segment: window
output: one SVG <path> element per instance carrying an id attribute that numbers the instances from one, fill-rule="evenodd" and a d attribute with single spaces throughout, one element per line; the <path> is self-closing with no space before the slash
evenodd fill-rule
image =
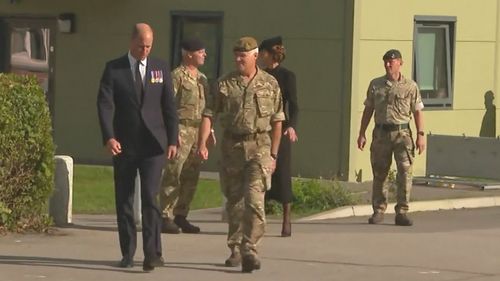
<path id="1" fill-rule="evenodd" d="M 426 107 L 452 107 L 453 101 L 453 77 L 455 30 L 456 17 L 415 16 L 413 59 L 413 77 L 420 88 L 423 101 Z"/>
<path id="2" fill-rule="evenodd" d="M 40 84 L 46 95 L 47 100 L 53 120 L 54 120 L 54 80 L 55 76 L 54 65 L 55 51 L 54 47 L 55 39 L 55 19 L 49 18 L 17 17 L 5 17 L 0 19 L 0 72 L 13 73 L 21 75 L 33 75 L 37 77 Z"/>
<path id="3" fill-rule="evenodd" d="M 11 65 L 10 72 L 18 74 L 29 74 L 37 76 L 38 80 L 47 95 L 49 88 L 49 63 L 50 29 L 46 28 L 12 28 L 11 35 L 11 44 L 10 48 L 11 54 Z"/>
<path id="4" fill-rule="evenodd" d="M 199 68 L 207 77 L 211 82 L 220 76 L 221 64 L 222 30 L 222 22 L 223 14 L 215 12 L 172 12 L 172 48 L 171 65 L 172 69 L 178 66 L 181 61 L 181 50 L 180 43 L 185 38 L 197 38 L 203 41 L 206 47 L 207 55 L 204 65 Z"/>

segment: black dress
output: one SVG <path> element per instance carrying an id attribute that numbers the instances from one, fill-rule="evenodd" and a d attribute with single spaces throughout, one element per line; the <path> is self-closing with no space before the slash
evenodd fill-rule
<path id="1" fill-rule="evenodd" d="M 273 199 L 282 203 L 288 203 L 292 202 L 293 196 L 291 178 L 291 142 L 288 136 L 282 135 L 278 153 L 278 157 L 276 165 L 276 169 L 272 177 L 271 189 L 266 194 L 266 199 Z M 296 78 L 293 72 L 281 66 L 279 66 L 273 69 L 265 69 L 268 73 L 275 77 L 279 84 L 283 99 L 283 108 L 286 116 L 286 120 L 283 124 L 283 132 L 290 127 L 296 129 L 298 118 L 298 109 L 296 85 Z"/>

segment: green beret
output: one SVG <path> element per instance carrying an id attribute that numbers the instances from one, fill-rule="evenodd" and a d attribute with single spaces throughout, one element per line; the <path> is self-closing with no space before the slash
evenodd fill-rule
<path id="1" fill-rule="evenodd" d="M 257 40 L 252 37 L 243 37 L 241 38 L 235 42 L 233 49 L 233 51 L 243 52 L 247 52 L 255 49 L 258 48 Z"/>
<path id="2" fill-rule="evenodd" d="M 383 57 L 383 60 L 396 59 L 401 59 L 402 57 L 402 56 L 399 50 L 393 49 L 391 49 L 386 52 Z"/>

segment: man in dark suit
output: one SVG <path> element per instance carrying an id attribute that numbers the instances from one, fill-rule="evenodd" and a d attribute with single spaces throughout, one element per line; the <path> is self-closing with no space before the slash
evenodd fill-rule
<path id="1" fill-rule="evenodd" d="M 113 156 L 116 209 L 120 245 L 122 256 L 119 267 L 133 267 L 133 259 L 136 248 L 136 228 L 133 216 L 134 182 L 138 169 L 141 181 L 142 229 L 144 258 L 143 267 L 144 271 L 152 271 L 154 267 L 163 265 L 161 242 L 161 214 L 157 205 L 156 197 L 159 190 L 162 171 L 166 158 L 171 159 L 176 155 L 178 132 L 178 123 L 169 68 L 165 62 L 148 57 L 153 43 L 153 32 L 150 26 L 140 22 L 134 26 L 128 54 L 107 63 L 101 79 L 97 103 L 99 119 L 104 143 L 107 149 Z"/>

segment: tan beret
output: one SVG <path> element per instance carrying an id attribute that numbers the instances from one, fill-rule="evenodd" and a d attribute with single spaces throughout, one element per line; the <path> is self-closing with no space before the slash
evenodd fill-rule
<path id="1" fill-rule="evenodd" d="M 238 40 L 235 43 L 233 47 L 233 51 L 243 52 L 247 52 L 255 49 L 258 48 L 258 44 L 256 40 L 252 37 L 243 37 Z"/>

